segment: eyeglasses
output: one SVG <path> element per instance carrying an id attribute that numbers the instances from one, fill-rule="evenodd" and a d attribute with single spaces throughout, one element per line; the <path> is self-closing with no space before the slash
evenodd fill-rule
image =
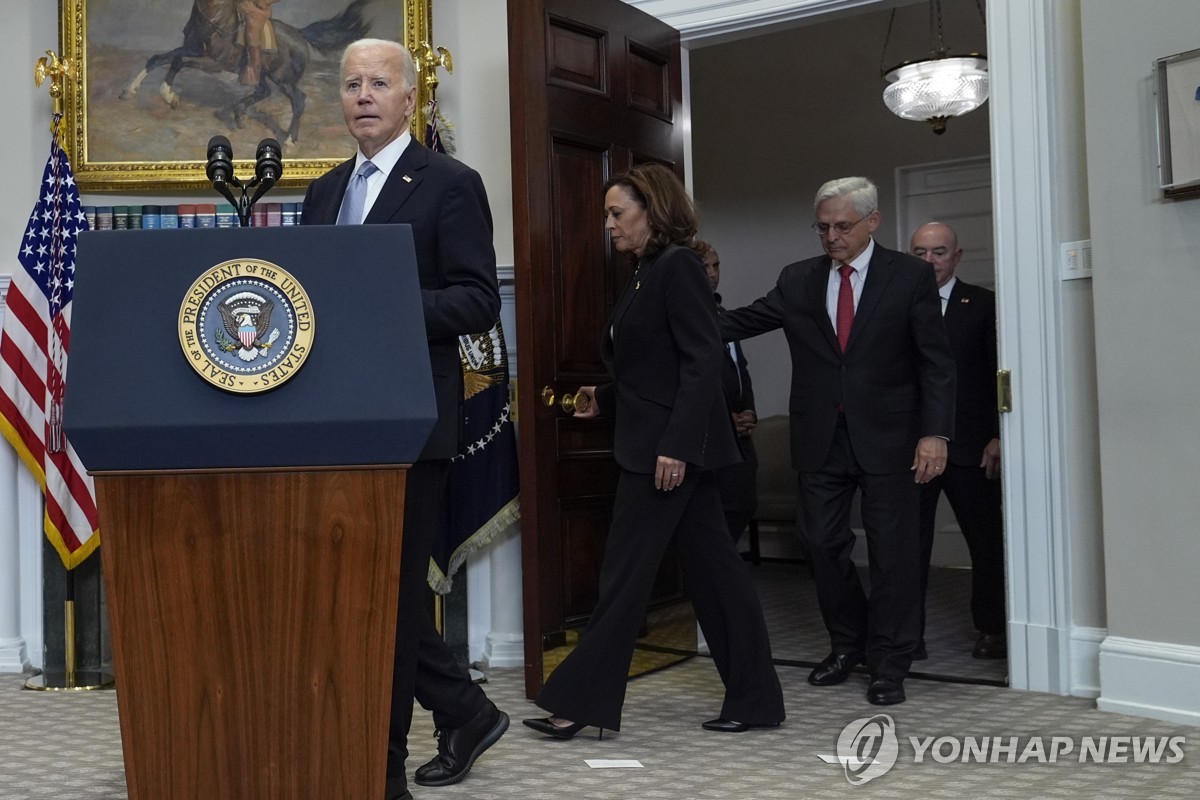
<path id="1" fill-rule="evenodd" d="M 832 229 L 842 236 L 849 233 L 856 225 L 867 218 L 868 214 L 852 222 L 837 222 L 832 225 L 820 222 L 815 222 L 811 224 L 812 229 L 822 236 L 827 236 Z"/>

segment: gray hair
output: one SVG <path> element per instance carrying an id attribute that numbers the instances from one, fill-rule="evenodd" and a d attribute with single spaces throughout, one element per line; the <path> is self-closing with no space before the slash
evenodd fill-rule
<path id="1" fill-rule="evenodd" d="M 862 177 L 847 177 L 829 181 L 821 186 L 816 195 L 814 202 L 814 212 L 818 209 L 821 204 L 827 200 L 842 198 L 848 199 L 860 215 L 867 216 L 878 209 L 878 189 L 869 179 Z"/>
<path id="2" fill-rule="evenodd" d="M 356 50 L 368 47 L 383 47 L 393 50 L 400 58 L 400 64 L 402 77 L 405 82 L 405 89 L 411 89 L 417 85 L 416 65 L 410 51 L 402 45 L 394 41 L 374 38 L 364 38 L 355 41 L 348 45 L 344 51 L 341 59 L 339 72 L 344 73 L 346 63 L 350 55 Z"/>

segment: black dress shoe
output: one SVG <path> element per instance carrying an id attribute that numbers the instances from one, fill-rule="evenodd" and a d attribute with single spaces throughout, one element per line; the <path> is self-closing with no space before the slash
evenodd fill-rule
<path id="1" fill-rule="evenodd" d="M 717 732 L 738 733 L 745 732 L 753 728 L 759 728 L 778 727 L 780 723 L 748 723 L 740 722 L 723 718 L 719 718 L 702 723 L 702 727 L 706 730 Z"/>
<path id="2" fill-rule="evenodd" d="M 587 725 L 583 723 L 574 723 L 566 726 L 556 725 L 553 721 L 555 717 L 533 718 L 523 720 L 523 724 L 541 733 L 560 739 L 570 739 Z"/>
<path id="3" fill-rule="evenodd" d="M 1006 634 L 980 633 L 972 653 L 972 657 L 978 659 L 1001 659 L 1007 657 L 1007 647 Z"/>
<path id="4" fill-rule="evenodd" d="M 876 705 L 892 705 L 904 702 L 906 698 L 903 686 L 903 679 L 886 676 L 873 676 L 867 691 L 867 699 L 869 703 Z"/>
<path id="5" fill-rule="evenodd" d="M 928 660 L 928 652 L 925 644 L 922 640 L 913 651 L 911 660 L 918 661 Z"/>
<path id="6" fill-rule="evenodd" d="M 851 673 L 854 666 L 861 662 L 863 657 L 862 653 L 844 654 L 831 653 L 814 668 L 808 677 L 808 682 L 813 685 L 820 686 L 829 686 L 839 684 L 845 681 Z"/>
<path id="7" fill-rule="evenodd" d="M 509 726 L 509 717 L 489 700 L 484 708 L 471 720 L 459 728 L 438 730 L 438 755 L 415 771 L 415 782 L 422 786 L 443 786 L 457 783 L 467 775 L 476 759 L 502 736 Z"/>

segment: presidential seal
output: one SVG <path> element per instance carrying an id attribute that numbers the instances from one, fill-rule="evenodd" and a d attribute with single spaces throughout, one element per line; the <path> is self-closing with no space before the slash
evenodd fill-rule
<path id="1" fill-rule="evenodd" d="M 309 297 L 297 280 L 285 270 L 270 262 L 249 258 L 226 261 L 213 267 L 198 278 L 187 292 L 179 311 L 178 328 L 180 344 L 189 364 L 204 380 L 221 389 L 237 393 L 257 393 L 272 389 L 287 381 L 302 367 L 310 353 L 314 334 L 314 315 Z"/>

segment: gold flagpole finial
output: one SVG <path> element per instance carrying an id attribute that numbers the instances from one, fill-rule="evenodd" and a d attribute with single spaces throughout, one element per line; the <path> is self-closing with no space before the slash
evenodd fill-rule
<path id="1" fill-rule="evenodd" d="M 75 67 L 74 62 L 66 58 L 60 58 L 54 51 L 46 50 L 46 55 L 38 59 L 35 65 L 34 73 L 35 85 L 40 88 L 43 82 L 49 77 L 50 81 L 49 93 L 54 102 L 54 114 L 61 114 L 64 90 L 64 79 L 74 76 Z"/>
<path id="2" fill-rule="evenodd" d="M 437 67 L 444 67 L 449 74 L 453 74 L 453 59 L 448 49 L 444 47 L 434 48 L 428 41 L 422 41 L 414 55 L 417 68 L 422 74 L 423 80 L 430 98 L 435 97 L 438 84 Z"/>

